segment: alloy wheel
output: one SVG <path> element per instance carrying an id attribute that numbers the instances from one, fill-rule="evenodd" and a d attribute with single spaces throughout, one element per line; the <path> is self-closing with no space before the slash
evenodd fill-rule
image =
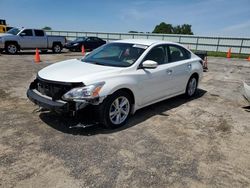
<path id="1" fill-rule="evenodd" d="M 60 45 L 55 45 L 54 48 L 54 52 L 58 53 L 62 50 L 61 49 Z"/>
<path id="2" fill-rule="evenodd" d="M 193 77 L 193 79 L 192 77 L 188 85 L 188 94 L 189 96 L 193 96 L 196 91 L 197 86 L 197 82 L 196 78 Z"/>
<path id="3" fill-rule="evenodd" d="M 8 45 L 7 49 L 8 47 L 8 52 L 12 54 L 15 54 L 17 52 L 17 48 L 16 45 L 12 44 Z"/>
<path id="4" fill-rule="evenodd" d="M 129 114 L 130 110 L 130 105 L 129 101 L 126 97 L 122 96 L 121 96 L 117 98 L 113 101 L 113 102 L 110 107 L 109 114 L 109 116 L 110 120 L 113 124 L 118 125 L 124 122 L 127 118 Z"/>

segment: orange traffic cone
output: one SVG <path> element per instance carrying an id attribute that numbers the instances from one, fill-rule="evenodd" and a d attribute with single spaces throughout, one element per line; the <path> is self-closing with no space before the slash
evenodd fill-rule
<path id="1" fill-rule="evenodd" d="M 81 50 L 83 57 L 85 54 L 85 49 L 83 44 Z"/>
<path id="2" fill-rule="evenodd" d="M 231 58 L 231 49 L 230 47 L 227 53 L 227 58 Z"/>
<path id="3" fill-rule="evenodd" d="M 250 55 L 247 59 L 247 61 L 250 61 Z"/>
<path id="4" fill-rule="evenodd" d="M 41 62 L 39 52 L 37 47 L 36 49 L 36 53 L 35 54 L 34 61 L 37 63 Z"/>

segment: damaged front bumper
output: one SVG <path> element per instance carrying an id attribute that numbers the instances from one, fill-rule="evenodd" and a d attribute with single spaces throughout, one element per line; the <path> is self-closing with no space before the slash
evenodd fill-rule
<path id="1" fill-rule="evenodd" d="M 58 82 L 46 80 L 38 77 L 30 84 L 28 91 L 27 89 L 27 97 L 34 103 L 40 107 L 47 110 L 54 111 L 60 113 L 70 113 L 75 114 L 73 113 L 84 108 L 89 105 L 96 106 L 103 102 L 103 101 L 105 97 L 102 97 L 98 96 L 93 98 L 73 99 L 64 99 L 64 95 L 69 91 L 75 88 L 84 87 L 84 84 L 80 82 L 78 83 L 74 83 Z"/>
<path id="2" fill-rule="evenodd" d="M 80 110 L 87 106 L 90 103 L 87 101 L 83 101 L 79 102 L 71 101 L 69 102 L 61 100 L 52 100 L 52 98 L 42 94 L 38 91 L 35 89 L 28 89 L 27 94 L 27 96 L 32 102 L 41 107 L 48 110 L 53 111 L 60 113 L 68 113 Z"/>

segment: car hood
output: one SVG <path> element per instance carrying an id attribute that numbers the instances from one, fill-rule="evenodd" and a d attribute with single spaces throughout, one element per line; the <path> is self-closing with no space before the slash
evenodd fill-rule
<path id="1" fill-rule="evenodd" d="M 6 33 L 0 33 L 0 37 L 7 36 L 12 36 L 12 34 Z"/>
<path id="2" fill-rule="evenodd" d="M 43 79 L 52 81 L 65 82 L 82 82 L 86 85 L 90 84 L 96 81 L 103 81 L 105 78 L 119 74 L 122 70 L 122 68 L 118 67 L 114 67 L 98 65 L 84 62 L 80 61 L 82 60 L 74 59 L 70 59 L 72 60 L 61 61 L 63 62 L 56 63 L 47 67 L 46 67 L 38 72 L 38 76 Z"/>

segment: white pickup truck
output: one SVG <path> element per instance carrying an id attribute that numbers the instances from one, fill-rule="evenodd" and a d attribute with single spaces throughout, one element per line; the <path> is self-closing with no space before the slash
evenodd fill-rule
<path id="1" fill-rule="evenodd" d="M 50 49 L 55 53 L 60 53 L 62 49 L 66 42 L 66 38 L 62 36 L 47 36 L 45 32 L 42 30 L 38 29 L 16 28 L 12 28 L 12 29 L 7 32 L 8 33 L 0 34 L 0 52 L 5 51 L 10 54 L 15 54 L 20 50 L 35 49 L 37 48 L 45 52 L 49 49 Z"/>

